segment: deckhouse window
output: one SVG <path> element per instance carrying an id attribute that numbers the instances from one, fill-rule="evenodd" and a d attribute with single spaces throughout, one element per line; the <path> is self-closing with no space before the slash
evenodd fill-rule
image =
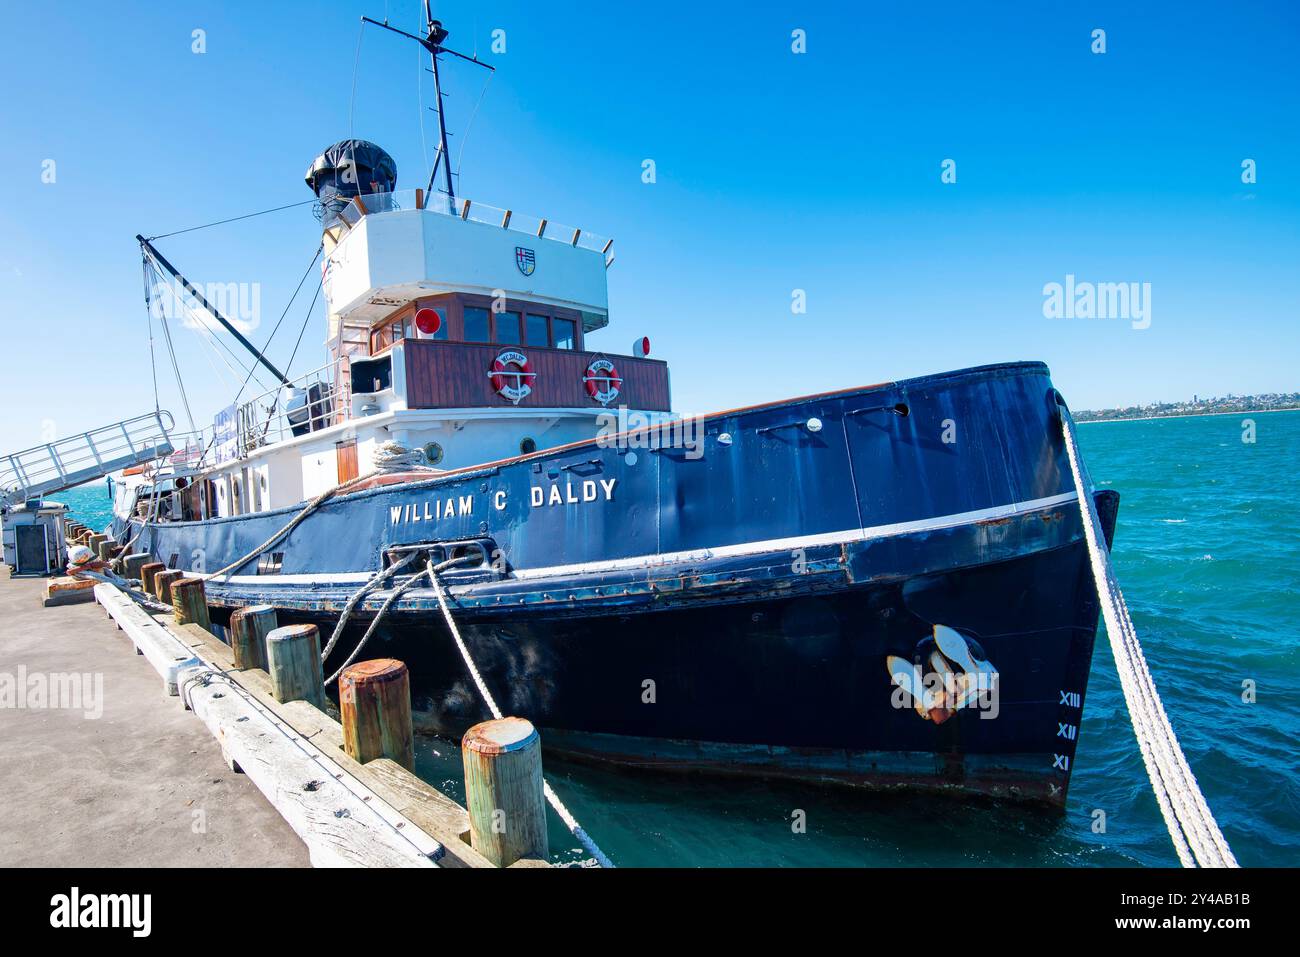
<path id="1" fill-rule="evenodd" d="M 520 312 L 504 311 L 496 315 L 496 342 L 504 344 L 521 344 Z"/>
<path id="2" fill-rule="evenodd" d="M 529 313 L 526 320 L 526 344 L 544 347 L 549 346 L 548 316 Z"/>
<path id="3" fill-rule="evenodd" d="M 571 320 L 556 318 L 552 322 L 554 337 L 554 347 L 558 349 L 576 349 L 575 323 Z"/>
<path id="4" fill-rule="evenodd" d="M 463 311 L 464 341 L 471 342 L 490 342 L 489 310 L 485 308 L 466 306 Z"/>

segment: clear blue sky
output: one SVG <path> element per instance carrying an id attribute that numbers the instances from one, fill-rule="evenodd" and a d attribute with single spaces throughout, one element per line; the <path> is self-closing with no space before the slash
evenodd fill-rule
<path id="1" fill-rule="evenodd" d="M 676 407 L 691 412 L 1007 359 L 1043 359 L 1076 409 L 1214 394 L 1300 389 L 1300 7 L 1292 3 L 653 4 L 478 3 L 436 2 L 456 46 L 499 67 L 465 145 L 461 194 L 615 237 L 618 260 L 610 273 L 612 324 L 592 344 L 621 353 L 642 333 L 671 364 Z M 151 235 L 310 197 L 301 175 L 321 148 L 350 133 L 379 142 L 397 158 L 400 189 L 423 185 L 435 136 L 431 113 L 420 137 L 422 56 L 414 45 L 367 27 L 352 88 L 361 14 L 416 28 L 418 2 L 22 4 L 9 1 L 0 42 L 3 261 L 0 266 L 6 412 L 0 424 L 0 450 L 37 442 L 43 418 L 65 434 L 153 407 L 136 231 Z M 315 249 L 319 229 L 307 207 L 159 242 L 161 250 L 194 280 L 262 283 L 262 343 Z M 1042 287 L 1069 274 L 1081 280 L 1152 283 L 1152 326 L 1139 331 L 1123 320 L 1045 319 Z M 214 371 L 193 332 L 180 347 L 200 424 L 233 396 L 229 375 Z M 448 107 L 457 155 L 485 72 L 451 64 Z M 294 372 L 322 363 L 323 312 L 318 304 Z M 268 353 L 285 363 L 306 309 L 300 299 Z M 806 289 L 807 314 L 791 314 L 791 290 Z M 1244 158 L 1257 161 L 1258 184 L 1240 182 Z M 941 162 L 957 161 L 957 184 L 940 183 Z M 806 30 L 807 54 L 791 53 L 792 29 Z M 491 53 L 491 30 L 506 30 L 506 54 Z M 656 160 L 658 183 L 641 183 L 643 159 Z M 163 405 L 180 411 L 164 364 Z M 1106 54 L 1091 53 L 1092 29 L 1106 30 Z M 206 30 L 207 53 L 191 53 L 193 29 Z M 43 160 L 56 160 L 56 183 L 41 183 Z M 52 348 L 65 357 L 58 369 L 42 363 Z"/>

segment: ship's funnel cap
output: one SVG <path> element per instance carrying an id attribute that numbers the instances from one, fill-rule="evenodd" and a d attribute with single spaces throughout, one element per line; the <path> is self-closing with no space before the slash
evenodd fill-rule
<path id="1" fill-rule="evenodd" d="M 310 165 L 305 175 L 305 181 L 321 201 L 317 213 L 324 226 L 329 226 L 354 195 L 393 192 L 396 180 L 396 166 L 392 157 L 376 144 L 360 139 L 345 139 L 327 148 Z"/>

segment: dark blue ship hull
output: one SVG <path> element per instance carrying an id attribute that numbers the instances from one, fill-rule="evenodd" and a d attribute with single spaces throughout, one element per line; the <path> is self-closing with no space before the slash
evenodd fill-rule
<path id="1" fill-rule="evenodd" d="M 698 449 L 669 445 L 662 430 L 579 444 L 441 476 L 391 477 L 328 501 L 281 541 L 228 576 L 209 581 L 208 598 L 216 606 L 273 603 L 284 621 L 314 621 L 329 629 L 349 596 L 402 547 L 427 543 L 432 553 L 476 541 L 496 557 L 491 565 L 447 573 L 455 617 L 489 686 L 507 711 L 533 719 L 551 748 L 631 763 L 777 774 L 880 786 L 928 786 L 1063 803 L 1073 763 L 1098 613 L 1059 421 L 1058 397 L 1042 364 L 1018 362 L 777 403 L 708 417 Z M 415 589 L 393 607 L 364 656 L 398 656 L 411 665 L 417 695 L 439 730 L 454 732 L 488 716 L 441 620 L 432 590 Z M 152 525 L 141 538 L 147 550 L 174 567 L 219 568 L 258 547 L 297 514 L 295 509 L 212 521 Z M 911 707 L 889 670 L 905 660 L 930 677 L 953 664 L 936 651 L 936 625 L 954 629 L 975 661 L 996 671 L 995 690 L 963 706 Z M 328 668 L 340 664 L 385 596 L 367 600 Z M 1096 498 L 1108 536 L 1113 528 L 1118 495 L 1101 492 Z"/>

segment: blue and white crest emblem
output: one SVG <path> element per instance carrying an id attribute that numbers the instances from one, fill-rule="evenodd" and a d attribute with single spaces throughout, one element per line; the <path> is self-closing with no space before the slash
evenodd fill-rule
<path id="1" fill-rule="evenodd" d="M 528 248 L 517 246 L 515 250 L 517 266 L 522 274 L 526 276 L 530 276 L 535 272 L 536 262 L 534 250 Z"/>

